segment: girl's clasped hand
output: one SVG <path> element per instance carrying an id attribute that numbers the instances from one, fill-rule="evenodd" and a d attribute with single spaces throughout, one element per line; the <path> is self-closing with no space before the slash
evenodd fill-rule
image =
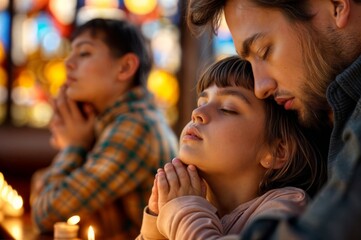
<path id="1" fill-rule="evenodd" d="M 205 197 L 206 193 L 206 186 L 204 181 L 199 175 L 195 166 L 191 165 L 186 166 L 178 159 L 176 158 L 170 163 L 165 164 L 164 168 L 158 169 L 155 179 L 148 205 L 150 213 L 154 215 L 158 215 L 164 205 L 175 198 L 183 196 L 191 195 Z"/>

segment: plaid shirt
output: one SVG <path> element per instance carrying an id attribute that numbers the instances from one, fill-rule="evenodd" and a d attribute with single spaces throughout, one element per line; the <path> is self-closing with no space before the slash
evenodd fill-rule
<path id="1" fill-rule="evenodd" d="M 147 205 L 157 168 L 163 166 L 165 162 L 170 161 L 177 153 L 177 138 L 165 122 L 164 116 L 156 109 L 152 96 L 143 87 L 137 87 L 117 100 L 112 107 L 108 109 L 99 116 L 95 128 L 97 141 L 91 151 L 87 152 L 83 149 L 76 147 L 68 147 L 58 154 L 44 177 L 45 188 L 38 195 L 32 206 L 33 220 L 42 232 L 52 231 L 54 222 L 63 221 L 76 214 L 81 216 L 81 226 L 87 227 L 90 223 L 95 229 L 98 238 L 133 239 L 140 231 L 143 209 Z"/>

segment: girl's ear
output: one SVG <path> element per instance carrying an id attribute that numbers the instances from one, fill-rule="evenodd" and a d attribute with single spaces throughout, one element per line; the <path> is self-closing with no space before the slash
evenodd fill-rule
<path id="1" fill-rule="evenodd" d="M 334 16 L 336 24 L 339 28 L 342 28 L 346 26 L 350 15 L 350 0 L 334 0 L 332 1 L 333 5 Z"/>
<path id="2" fill-rule="evenodd" d="M 126 81 L 133 78 L 135 74 L 139 67 L 139 59 L 137 55 L 133 53 L 127 53 L 120 58 L 119 62 L 120 66 L 118 75 L 118 79 L 122 81 Z"/>
<path id="3" fill-rule="evenodd" d="M 287 162 L 289 157 L 289 150 L 286 145 L 283 141 L 280 141 L 278 142 L 276 151 L 269 153 L 264 157 L 262 158 L 260 162 L 263 167 L 267 169 L 279 169 L 283 167 Z M 270 154 L 273 152 L 275 154 Z"/>

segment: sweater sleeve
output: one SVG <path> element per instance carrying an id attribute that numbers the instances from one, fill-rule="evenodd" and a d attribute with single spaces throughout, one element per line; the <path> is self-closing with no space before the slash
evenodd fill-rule
<path id="1" fill-rule="evenodd" d="M 157 216 L 152 216 L 154 215 L 149 214 L 148 208 L 147 206 L 144 210 L 143 215 L 141 230 L 140 235 L 139 234 L 136 240 L 158 240 L 167 239 L 158 231 L 157 224 Z"/>
<path id="2" fill-rule="evenodd" d="M 184 196 L 182 197 L 176 198 L 169 202 L 162 208 L 158 217 L 157 224 L 159 231 L 168 239 L 210 239 L 210 237 L 219 236 L 223 236 L 223 229 L 220 220 L 216 214 L 216 208 L 211 205 L 206 199 L 196 196 Z"/>
<path id="3" fill-rule="evenodd" d="M 257 198 L 239 206 L 230 213 L 220 219 L 216 214 L 217 209 L 209 203 L 206 199 L 196 196 L 185 196 L 174 199 L 166 204 L 161 210 L 157 220 L 157 225 L 160 233 L 169 239 L 217 239 L 221 240 L 232 239 L 238 239 L 237 234 L 241 233 L 245 226 L 259 217 L 266 217 L 274 219 L 286 219 L 293 216 L 299 215 L 305 207 L 307 202 L 307 195 L 299 188 L 285 188 L 272 190 Z"/>

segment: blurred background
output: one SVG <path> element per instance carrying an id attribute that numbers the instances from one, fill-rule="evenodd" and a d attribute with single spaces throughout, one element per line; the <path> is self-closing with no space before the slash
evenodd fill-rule
<path id="1" fill-rule="evenodd" d="M 68 39 L 75 26 L 96 17 L 128 19 L 138 26 L 151 44 L 154 62 L 154 66 L 148 81 L 148 88 L 155 94 L 158 104 L 165 113 L 170 124 L 178 135 L 183 127 L 190 119 L 190 114 L 196 103 L 195 85 L 199 75 L 207 65 L 216 59 L 235 53 L 231 37 L 225 23 L 221 24 L 217 37 L 206 34 L 196 38 L 190 33 L 185 23 L 186 0 L 0 0 L 0 171 L 6 180 L 24 199 L 25 211 L 29 211 L 30 176 L 38 169 L 49 165 L 56 152 L 50 147 L 49 140 L 50 135 L 47 126 L 52 116 L 51 99 L 57 95 L 59 88 L 65 81 L 65 68 L 63 61 L 69 51 L 70 43 Z"/>

